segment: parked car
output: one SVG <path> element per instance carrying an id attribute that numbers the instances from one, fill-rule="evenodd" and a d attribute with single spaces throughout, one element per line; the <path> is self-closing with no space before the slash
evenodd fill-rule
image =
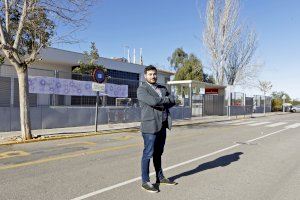
<path id="1" fill-rule="evenodd" d="M 293 106 L 290 108 L 290 112 L 300 112 L 300 105 L 296 105 L 298 106 Z"/>

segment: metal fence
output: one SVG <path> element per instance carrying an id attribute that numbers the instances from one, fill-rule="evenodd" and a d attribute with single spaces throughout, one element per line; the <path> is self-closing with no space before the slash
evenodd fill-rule
<path id="1" fill-rule="evenodd" d="M 56 128 L 78 126 L 92 125 L 94 121 L 96 98 L 95 96 L 75 96 L 48 94 L 36 94 L 30 93 L 29 98 L 31 113 L 32 125 L 33 129 Z M 193 94 L 192 103 L 192 108 L 190 108 L 188 97 L 177 96 L 177 106 L 171 109 L 172 116 L 176 119 L 190 118 L 192 116 L 226 115 L 230 116 L 249 115 L 256 113 L 271 112 L 271 97 L 266 97 L 259 95 L 254 95 L 254 97 L 248 97 L 243 93 L 232 93 L 230 96 L 230 105 L 228 105 L 228 99 L 221 95 Z M 122 123 L 140 121 L 140 109 L 136 93 L 138 86 L 142 83 L 139 79 L 139 74 L 119 71 L 115 70 L 108 70 L 109 79 L 107 83 L 123 85 L 128 85 L 128 98 L 100 97 L 100 110 L 98 118 L 100 124 L 115 123 Z M 1 65 L 0 70 L 0 131 L 14 131 L 20 129 L 19 120 L 19 105 L 18 80 L 14 68 L 7 65 Z M 92 81 L 92 76 L 79 74 L 64 71 L 29 68 L 29 76 L 43 76 L 77 80 Z"/>
<path id="2" fill-rule="evenodd" d="M 80 126 L 88 126 L 94 124 L 96 96 L 75 96 L 48 94 L 30 94 L 29 100 L 30 104 L 30 112 L 32 129 L 43 129 L 58 128 Z M 128 98 L 101 97 L 98 118 L 99 124 L 121 123 L 136 122 L 140 121 L 140 108 L 138 103 L 136 90 L 141 83 L 139 79 L 139 74 L 111 70 L 107 72 L 110 77 L 107 82 L 122 85 L 128 85 Z M 10 66 L 4 65 L 0 67 L 0 132 L 16 131 L 20 130 L 19 107 L 18 81 L 15 70 Z M 55 70 L 49 70 L 29 68 L 29 76 L 42 76 L 89 81 L 93 80 L 90 75 L 84 75 Z M 191 118 L 191 109 L 186 106 L 178 106 L 171 109 L 172 118 L 176 119 Z"/>
<path id="3" fill-rule="evenodd" d="M 272 108 L 271 110 L 272 104 L 272 98 L 268 96 L 258 95 L 254 95 L 254 104 L 253 102 L 254 111 L 252 112 L 256 113 L 271 112 Z"/>
<path id="4" fill-rule="evenodd" d="M 31 107 L 30 109 L 31 123 L 32 129 L 36 130 L 38 129 L 42 129 L 63 128 L 68 127 L 89 126 L 94 125 L 95 119 L 95 107 L 74 107 L 60 106 L 56 107 L 50 106 L 41 106 L 37 107 Z M 141 118 L 140 113 L 140 107 L 100 107 L 98 110 L 98 125 L 105 124 L 124 123 L 135 122 L 139 122 Z M 0 107 L 0 132 L 20 131 L 19 108 L 13 107 Z M 191 117 L 191 109 L 188 107 L 173 107 L 170 111 L 173 119 L 185 119 Z"/>
<path id="5" fill-rule="evenodd" d="M 247 115 L 251 115 L 254 113 L 258 113 L 271 112 L 271 102 L 272 98 L 268 96 L 265 97 L 261 95 L 255 95 L 252 97 L 247 97 L 245 93 L 239 93 L 235 92 L 237 93 L 231 93 L 230 98 L 231 98 L 230 102 L 231 102 L 229 106 L 226 107 L 228 117 L 229 116 Z M 264 105 L 264 101 L 266 102 Z"/>
<path id="6" fill-rule="evenodd" d="M 247 97 L 245 93 L 231 93 L 230 98 L 232 99 L 227 99 L 222 95 L 213 95 L 207 94 L 197 95 L 193 95 L 192 104 L 192 116 L 211 116 L 215 115 L 220 116 L 228 115 L 226 116 L 250 115 L 256 113 L 271 112 L 271 97 L 266 97 L 266 103 L 264 106 L 264 97 L 259 95 L 255 95 L 254 97 Z"/>

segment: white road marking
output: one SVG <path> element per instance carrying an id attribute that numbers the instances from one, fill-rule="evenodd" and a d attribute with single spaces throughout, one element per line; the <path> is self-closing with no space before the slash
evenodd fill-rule
<path id="1" fill-rule="evenodd" d="M 296 128 L 300 126 L 300 123 L 296 123 L 285 127 L 286 128 Z"/>
<path id="2" fill-rule="evenodd" d="M 277 123 L 266 125 L 266 127 L 275 127 L 280 126 L 288 123 L 286 122 L 279 122 Z"/>
<path id="3" fill-rule="evenodd" d="M 289 129 L 290 128 L 285 128 L 271 133 L 269 134 L 267 134 L 263 136 L 250 140 L 249 140 L 245 142 L 250 143 L 254 141 L 259 140 L 266 137 L 273 135 L 278 133 Z"/>
<path id="4" fill-rule="evenodd" d="M 134 182 L 141 180 L 141 177 L 138 177 L 131 179 L 114 185 L 109 187 L 103 188 L 99 190 L 86 194 L 82 196 L 77 197 L 71 200 L 81 200 L 86 199 L 93 196 L 109 191 L 113 189 L 118 188 L 122 186 L 127 185 Z M 236 144 L 223 149 L 221 149 L 216 151 L 199 157 L 180 163 L 169 167 L 164 169 L 164 171 L 166 171 L 185 165 L 214 155 L 228 150 L 232 149 L 236 147 L 241 146 L 241 144 Z M 285 131 L 291 129 L 289 128 L 286 128 L 279 130 L 265 135 L 260 137 L 259 137 L 246 141 L 246 143 L 250 143 L 254 141 L 259 140 L 266 137 Z M 149 175 L 152 176 L 156 173 L 154 172 Z M 299 125 L 300 127 L 300 123 L 296 123 L 298 128 Z M 295 123 L 294 126 L 292 128 L 296 126 Z"/>
<path id="5" fill-rule="evenodd" d="M 244 122 L 233 124 L 231 125 L 244 125 L 253 123 L 257 123 L 257 121 L 246 121 L 248 122 Z"/>
<path id="6" fill-rule="evenodd" d="M 218 122 L 215 123 L 219 124 L 229 124 L 236 123 L 244 121 L 245 120 L 234 120 L 232 121 L 228 121 Z"/>
<path id="7" fill-rule="evenodd" d="M 257 122 L 259 123 L 249 124 L 249 126 L 256 126 L 272 123 L 270 122 Z"/>

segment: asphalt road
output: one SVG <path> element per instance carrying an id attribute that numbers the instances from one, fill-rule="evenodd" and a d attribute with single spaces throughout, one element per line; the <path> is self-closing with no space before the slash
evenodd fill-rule
<path id="1" fill-rule="evenodd" d="M 161 186 L 158 194 L 147 193 L 141 189 L 140 170 L 140 161 L 142 149 L 142 139 L 139 133 L 126 133 L 43 142 L 6 146 L 0 146 L 0 200 L 15 199 L 25 200 L 50 199 L 58 200 L 63 199 L 118 199 L 122 200 L 143 199 L 170 199 L 174 200 L 191 199 L 212 199 L 233 200 L 237 199 L 250 200 L 300 200 L 300 113 L 289 114 L 227 122 L 219 122 L 174 128 L 168 135 L 163 158 L 163 166 L 165 170 L 165 175 L 179 183 L 175 186 Z M 154 175 L 150 180 L 155 181 Z"/>

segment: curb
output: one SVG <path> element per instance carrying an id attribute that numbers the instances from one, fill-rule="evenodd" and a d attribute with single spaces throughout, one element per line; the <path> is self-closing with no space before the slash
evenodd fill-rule
<path id="1" fill-rule="evenodd" d="M 24 140 L 18 141 L 14 141 L 16 140 L 0 143 L 0 146 L 5 146 L 19 144 L 23 144 L 30 143 L 47 141 L 58 140 L 67 139 L 84 137 L 93 136 L 107 135 L 116 133 L 127 132 L 135 132 L 139 131 L 139 127 L 130 127 L 132 128 L 127 128 L 110 130 L 106 130 L 100 131 L 96 133 L 96 132 L 77 133 L 73 133 L 61 135 L 57 134 L 58 135 L 52 135 L 38 136 L 32 139 L 23 141 Z"/>

